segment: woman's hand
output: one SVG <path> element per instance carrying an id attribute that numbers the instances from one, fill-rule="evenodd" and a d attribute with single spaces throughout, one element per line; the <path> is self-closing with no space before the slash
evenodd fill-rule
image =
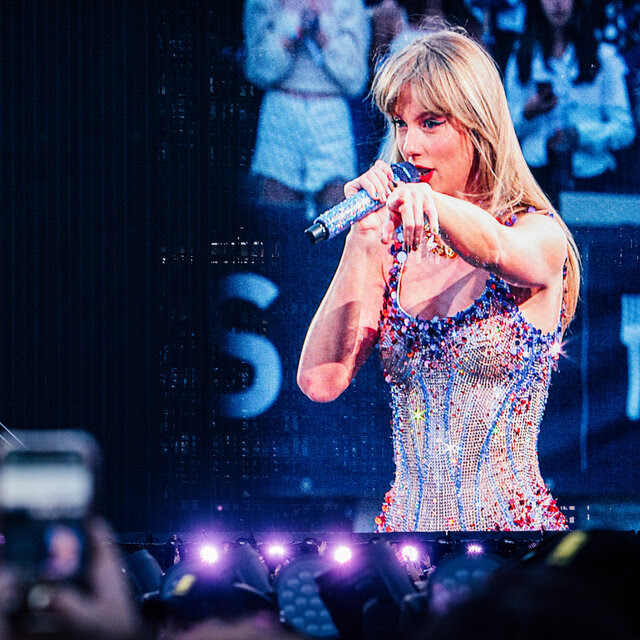
<path id="1" fill-rule="evenodd" d="M 371 198 L 385 204 L 395 185 L 393 172 L 389 164 L 381 160 L 377 160 L 365 173 L 344 185 L 344 193 L 347 198 L 354 195 L 363 188 Z M 387 211 L 384 207 L 372 213 L 353 225 L 352 229 L 357 235 L 378 241 L 385 238 L 384 227 L 389 218 Z"/>
<path id="2" fill-rule="evenodd" d="M 374 199 L 384 203 L 390 194 L 394 183 L 393 172 L 389 164 L 381 160 L 377 160 L 372 167 L 365 172 L 365 173 L 344 185 L 344 193 L 346 198 L 356 194 L 359 190 L 364 189 Z"/>
<path id="3" fill-rule="evenodd" d="M 91 557 L 89 569 L 90 594 L 70 586 L 58 587 L 52 594 L 51 609 L 57 616 L 67 632 L 66 636 L 93 638 L 99 640 L 132 640 L 144 637 L 141 620 L 132 595 L 129 582 L 122 570 L 122 558 L 114 540 L 113 532 L 108 524 L 101 518 L 94 518 L 88 528 L 91 547 Z"/>
<path id="4" fill-rule="evenodd" d="M 427 221 L 435 234 L 439 232 L 437 212 L 431 187 L 425 183 L 396 183 L 390 164 L 378 159 L 369 170 L 357 178 L 345 184 L 344 189 L 345 197 L 350 197 L 363 188 L 374 199 L 386 204 L 386 206 L 367 216 L 352 227 L 356 234 L 381 241 L 386 244 L 392 241 L 395 228 L 402 224 L 405 248 L 418 250 L 424 234 L 425 221 Z"/>
<path id="5" fill-rule="evenodd" d="M 425 231 L 425 220 L 429 223 L 431 231 L 435 234 L 439 234 L 438 216 L 432 189 L 427 183 L 401 183 L 393 192 L 387 201 L 387 207 L 391 223 L 386 227 L 383 242 L 391 242 L 393 230 L 402 223 L 404 243 L 407 250 L 416 250 L 420 247 Z"/>

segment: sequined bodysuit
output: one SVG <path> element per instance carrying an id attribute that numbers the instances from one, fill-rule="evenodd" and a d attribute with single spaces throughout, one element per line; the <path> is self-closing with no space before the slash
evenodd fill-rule
<path id="1" fill-rule="evenodd" d="M 386 380 L 391 386 L 393 440 L 396 474 L 376 522 L 380 531 L 511 530 L 566 529 L 565 520 L 540 475 L 537 453 L 538 432 L 547 399 L 552 366 L 559 353 L 560 329 L 546 335 L 524 320 L 508 284 L 491 273 L 481 296 L 468 308 L 450 317 L 421 320 L 407 314 L 398 303 L 399 280 L 407 257 L 401 245 L 401 232 L 391 250 L 394 256 L 380 322 L 380 353 Z"/>

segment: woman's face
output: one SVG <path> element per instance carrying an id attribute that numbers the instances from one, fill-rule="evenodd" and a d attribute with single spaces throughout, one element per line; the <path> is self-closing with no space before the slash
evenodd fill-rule
<path id="1" fill-rule="evenodd" d="M 546 15 L 548 20 L 552 27 L 562 29 L 566 26 L 570 18 L 574 8 L 574 0 L 540 0 L 542 8 Z"/>
<path id="2" fill-rule="evenodd" d="M 474 157 L 474 148 L 468 133 L 448 117 L 434 114 L 425 110 L 419 101 L 415 100 L 411 85 L 406 85 L 399 93 L 393 117 L 397 145 L 403 159 L 412 163 L 421 170 L 422 182 L 428 182 L 434 190 L 444 194 L 455 195 L 461 192 L 465 192 Z"/>

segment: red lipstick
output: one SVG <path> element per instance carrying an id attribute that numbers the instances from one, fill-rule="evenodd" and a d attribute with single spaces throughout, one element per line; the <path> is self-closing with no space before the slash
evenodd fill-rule
<path id="1" fill-rule="evenodd" d="M 420 182 L 427 183 L 429 183 L 433 175 L 434 171 L 433 169 L 419 169 L 420 175 Z"/>

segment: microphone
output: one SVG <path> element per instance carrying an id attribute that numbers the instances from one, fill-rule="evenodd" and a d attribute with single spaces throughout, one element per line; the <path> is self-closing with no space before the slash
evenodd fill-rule
<path id="1" fill-rule="evenodd" d="M 326 211 L 315 219 L 312 225 L 305 230 L 305 234 L 313 244 L 334 237 L 371 213 L 383 207 L 385 203 L 372 199 L 365 190 L 361 189 L 357 193 Z M 420 176 L 418 169 L 412 164 L 407 162 L 390 165 L 396 182 L 419 182 Z"/>

